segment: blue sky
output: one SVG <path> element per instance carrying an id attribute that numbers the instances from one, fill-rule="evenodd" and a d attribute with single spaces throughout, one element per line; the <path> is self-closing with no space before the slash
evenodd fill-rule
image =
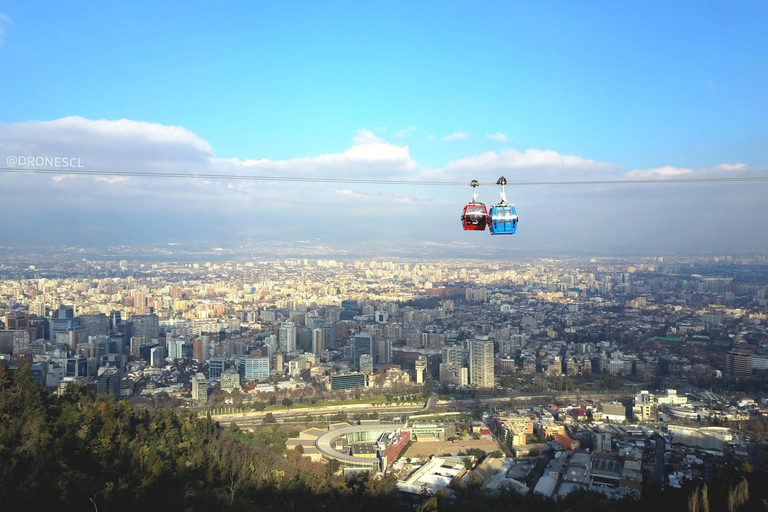
<path id="1" fill-rule="evenodd" d="M 50 122 L 73 116 L 86 120 L 127 120 L 164 127 L 182 127 L 209 144 L 213 159 L 289 161 L 343 153 L 359 142 L 362 129 L 393 147 L 406 147 L 413 164 L 397 171 L 412 177 L 437 170 L 491 152 L 538 150 L 568 155 L 610 166 L 616 173 L 672 167 L 696 171 L 740 163 L 758 174 L 768 163 L 768 4 L 764 2 L 272 2 L 60 2 L 0 0 L 0 124 L 15 134 L 0 152 L 14 155 L 18 148 L 41 149 L 31 122 Z M 501 166 L 510 180 L 531 178 L 522 168 Z M 30 139 L 19 139 L 20 126 L 29 127 Z M 351 166 L 350 177 L 367 172 Z M 88 156 L 87 145 L 73 147 Z"/>

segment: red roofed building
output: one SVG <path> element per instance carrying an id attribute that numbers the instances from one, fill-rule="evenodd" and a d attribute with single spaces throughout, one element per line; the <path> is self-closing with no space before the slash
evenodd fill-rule
<path id="1" fill-rule="evenodd" d="M 569 411 L 570 415 L 577 421 L 583 422 L 588 420 L 588 418 L 587 414 L 583 409 L 579 408 L 574 408 Z"/>
<path id="2" fill-rule="evenodd" d="M 572 451 L 578 449 L 580 445 L 579 441 L 571 439 L 571 438 L 563 434 L 557 434 L 553 436 L 553 441 L 558 444 L 567 451 Z"/>

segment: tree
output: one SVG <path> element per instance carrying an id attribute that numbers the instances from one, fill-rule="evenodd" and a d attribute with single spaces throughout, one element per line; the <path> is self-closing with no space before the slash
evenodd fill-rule
<path id="1" fill-rule="evenodd" d="M 287 397 L 282 400 L 282 405 L 286 407 L 290 407 L 293 403 L 293 400 Z"/>
<path id="2" fill-rule="evenodd" d="M 728 508 L 729 512 L 734 512 L 739 509 L 749 501 L 749 493 L 747 479 L 742 479 L 740 483 L 735 486 L 735 488 L 731 488 L 727 497 Z"/>
<path id="3" fill-rule="evenodd" d="M 276 423 L 273 413 L 269 412 L 265 415 L 263 422 L 265 424 L 272 424 Z"/>
<path id="4" fill-rule="evenodd" d="M 269 399 L 269 405 L 274 405 L 277 403 L 277 399 L 275 395 L 272 395 Z"/>
<path id="5" fill-rule="evenodd" d="M 327 462 L 326 467 L 326 475 L 330 476 L 335 474 L 339 471 L 340 467 L 340 463 L 337 459 L 332 459 Z"/>

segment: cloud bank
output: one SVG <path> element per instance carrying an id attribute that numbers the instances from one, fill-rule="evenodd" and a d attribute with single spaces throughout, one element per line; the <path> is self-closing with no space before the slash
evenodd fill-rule
<path id="1" fill-rule="evenodd" d="M 208 142 L 185 128 L 128 120 L 94 120 L 72 117 L 49 121 L 0 124 L 0 156 L 4 162 L 8 156 L 77 157 L 85 169 L 118 172 L 167 172 L 213 175 L 205 179 L 178 179 L 145 177 L 14 174 L 0 173 L 4 200 L 0 202 L 0 229 L 6 244 L 45 240 L 80 245 L 151 242 L 170 239 L 239 240 L 282 239 L 287 241 L 319 238 L 345 247 L 374 242 L 395 246 L 405 243 L 433 243 L 505 252 L 512 258 L 520 250 L 541 254 L 553 246 L 563 251 L 633 252 L 677 252 L 767 250 L 768 233 L 754 228 L 764 223 L 764 199 L 768 184 L 719 183 L 715 184 L 576 186 L 507 186 L 507 195 L 516 205 L 521 219 L 518 234 L 512 237 L 492 237 L 486 233 L 464 233 L 458 221 L 463 204 L 471 198 L 470 179 L 492 184 L 503 174 L 510 183 L 591 180 L 618 180 L 683 177 L 752 176 L 767 174 L 768 170 L 739 163 L 722 163 L 703 169 L 670 166 L 626 170 L 622 165 L 544 149 L 507 149 L 466 156 L 438 168 L 428 168 L 414 159 L 408 146 L 393 144 L 367 128 L 358 130 L 346 151 L 283 160 L 218 158 Z M 302 183 L 228 179 L 226 175 L 277 176 L 285 178 L 413 180 L 406 186 L 341 183 Z M 498 200 L 498 186 L 480 186 L 479 199 L 490 205 Z M 467 187 L 437 187 L 418 184 L 437 181 L 467 182 Z"/>

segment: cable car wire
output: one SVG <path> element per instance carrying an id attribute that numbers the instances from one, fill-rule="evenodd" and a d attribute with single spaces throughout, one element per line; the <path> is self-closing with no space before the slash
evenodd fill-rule
<path id="1" fill-rule="evenodd" d="M 60 169 L 0 167 L 0 173 L 17 174 L 71 175 L 101 177 L 136 177 L 229 180 L 287 182 L 355 184 L 425 186 L 467 186 L 467 181 L 439 181 L 368 179 L 276 176 L 228 174 L 158 172 Z M 554 186 L 654 184 L 693 183 L 715 183 L 768 182 L 768 176 L 749 176 L 745 177 L 656 178 L 636 179 L 590 180 L 506 182 L 510 186 Z M 494 181 L 478 185 L 490 186 L 497 185 Z"/>

